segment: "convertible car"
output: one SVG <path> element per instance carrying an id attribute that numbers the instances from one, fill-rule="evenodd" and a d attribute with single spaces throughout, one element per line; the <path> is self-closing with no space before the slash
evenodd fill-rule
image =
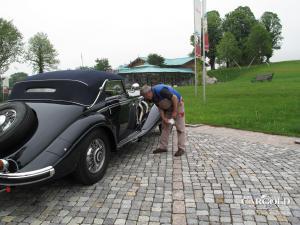
<path id="1" fill-rule="evenodd" d="M 139 139 L 158 125 L 160 120 L 157 106 L 149 106 L 138 93 L 138 85 L 133 85 L 133 90 L 128 92 L 124 89 L 123 78 L 115 74 L 96 71 L 88 71 L 70 70 L 45 73 L 31 76 L 24 81 L 17 83 L 14 87 L 7 103 L 0 106 L 0 185 L 9 187 L 13 186 L 34 184 L 62 177 L 72 173 L 82 183 L 88 185 L 95 183 L 101 179 L 108 165 L 111 151 L 117 150 L 126 144 Z"/>

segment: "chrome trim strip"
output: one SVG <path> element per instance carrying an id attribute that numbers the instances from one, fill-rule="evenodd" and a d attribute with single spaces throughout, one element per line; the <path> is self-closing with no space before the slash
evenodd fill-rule
<path id="1" fill-rule="evenodd" d="M 139 107 L 141 111 L 140 115 L 138 115 L 138 123 L 140 123 L 141 122 L 144 115 L 145 114 L 144 109 L 141 103 L 139 103 L 138 106 Z"/>
<path id="2" fill-rule="evenodd" d="M 0 179 L 8 180 L 6 181 L 8 182 L 0 183 L 0 185 L 11 185 L 16 186 L 21 185 L 30 184 L 38 182 L 49 179 L 55 175 L 55 169 L 51 166 L 50 166 L 37 170 L 27 172 L 13 173 L 0 173 Z M 47 175 L 45 174 L 49 173 L 49 176 L 46 177 L 41 179 L 36 179 L 38 176 L 43 175 Z M 29 181 L 22 182 L 22 179 L 32 179 Z M 13 181 L 12 180 L 17 181 L 11 183 L 8 181 Z"/>
<path id="3" fill-rule="evenodd" d="M 102 112 L 107 110 L 107 109 L 115 107 L 119 105 L 124 105 L 130 102 L 131 102 L 130 98 L 129 100 L 127 100 L 117 103 L 107 106 L 97 111 L 98 112 Z"/>
<path id="4" fill-rule="evenodd" d="M 53 102 L 57 104 L 57 102 L 69 103 L 82 106 L 86 107 L 88 106 L 80 103 L 69 101 L 61 100 L 45 99 L 11 99 L 13 100 L 8 100 L 8 102 L 21 101 L 27 101 L 31 102 L 38 101 L 48 101 L 52 103 Z M 41 103 L 45 103 L 47 102 L 43 102 Z"/>
<path id="5" fill-rule="evenodd" d="M 121 97 L 121 95 L 117 95 L 113 96 L 105 98 L 105 101 L 115 100 L 119 100 Z"/>
<path id="6" fill-rule="evenodd" d="M 86 108 L 90 109 L 96 104 L 102 92 L 103 91 L 106 84 L 109 80 L 107 78 L 102 84 L 102 85 L 99 89 L 98 95 L 96 97 L 93 103 L 88 107 Z"/>
<path id="7" fill-rule="evenodd" d="M 145 101 L 141 101 L 141 104 L 144 104 L 146 107 L 146 113 L 150 112 L 149 111 L 149 107 L 148 105 Z"/>

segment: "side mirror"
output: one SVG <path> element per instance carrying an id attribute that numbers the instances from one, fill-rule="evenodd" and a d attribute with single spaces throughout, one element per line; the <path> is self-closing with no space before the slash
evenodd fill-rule
<path id="1" fill-rule="evenodd" d="M 131 87 L 132 91 L 140 90 L 138 89 L 140 89 L 140 85 L 138 83 L 134 83 L 134 85 L 133 83 Z"/>

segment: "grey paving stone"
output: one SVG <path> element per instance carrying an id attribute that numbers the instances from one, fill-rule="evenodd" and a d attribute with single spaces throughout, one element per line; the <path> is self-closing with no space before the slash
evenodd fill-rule
<path id="1" fill-rule="evenodd" d="M 173 156 L 176 145 L 176 134 L 174 130 L 170 137 L 169 150 L 166 154 L 155 155 L 151 152 L 157 147 L 159 138 L 158 133 L 153 132 L 139 142 L 128 145 L 118 152 L 113 154 L 107 172 L 101 181 L 89 187 L 78 185 L 67 178 L 52 182 L 48 185 L 31 188 L 15 188 L 10 194 L 0 193 L 0 224 L 105 224 L 109 225 L 118 224 L 130 225 L 145 224 L 153 225 L 174 223 L 173 218 L 187 224 L 249 224 L 280 225 L 291 224 L 296 225 L 300 224 L 300 198 L 299 193 L 300 181 L 297 167 L 300 163 L 300 149 L 295 149 L 290 146 L 280 147 L 220 136 L 188 132 L 186 154 L 177 159 Z M 253 202 L 263 196 L 278 196 L 282 198 L 289 198 L 291 204 L 274 204 L 264 205 Z"/>

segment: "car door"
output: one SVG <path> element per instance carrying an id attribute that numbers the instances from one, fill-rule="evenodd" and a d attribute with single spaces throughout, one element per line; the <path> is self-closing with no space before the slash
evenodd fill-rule
<path id="1" fill-rule="evenodd" d="M 105 100 L 106 104 L 108 107 L 107 115 L 108 117 L 115 126 L 116 128 L 116 132 L 118 140 L 119 141 L 127 137 L 128 134 L 127 129 L 129 117 L 128 118 L 129 112 L 130 100 L 127 95 L 124 88 L 123 84 L 121 80 L 111 80 L 106 83 L 106 85 L 104 90 L 105 96 Z"/>

